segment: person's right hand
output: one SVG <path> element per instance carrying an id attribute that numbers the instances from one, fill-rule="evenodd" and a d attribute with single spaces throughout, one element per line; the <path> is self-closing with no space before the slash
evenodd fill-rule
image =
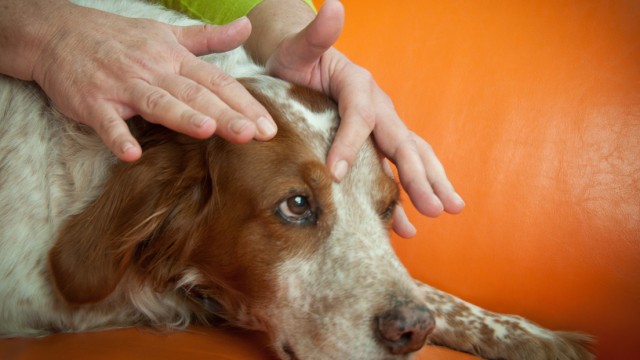
<path id="1" fill-rule="evenodd" d="M 133 161 L 141 157 L 141 148 L 130 132 L 124 120 L 139 114 L 147 120 L 197 138 L 206 138 L 214 133 L 232 142 L 243 143 L 252 139 L 267 140 L 274 136 L 277 130 L 274 122 L 264 107 L 256 100 L 234 79 L 215 66 L 198 59 L 196 55 L 225 51 L 235 48 L 245 41 L 251 32 L 251 24 L 245 17 L 225 26 L 202 26 L 181 27 L 171 26 L 155 21 L 129 18 L 68 4 L 49 16 L 50 21 L 43 21 L 42 34 L 50 34 L 35 56 L 31 73 L 21 77 L 32 77 L 44 90 L 61 112 L 77 121 L 91 126 L 116 156 L 125 161 Z"/>
<path id="2" fill-rule="evenodd" d="M 266 63 L 267 70 L 273 75 L 320 91 L 336 100 L 341 120 L 327 158 L 327 163 L 336 181 L 342 180 L 355 159 L 362 145 L 372 135 L 379 151 L 396 166 L 400 182 L 417 210 L 422 214 L 433 217 L 439 216 L 444 211 L 453 214 L 461 213 L 465 204 L 448 179 L 443 167 L 431 146 L 421 137 L 408 128 L 397 113 L 391 100 L 376 82 L 368 71 L 352 62 L 333 46 L 342 30 L 344 19 L 344 8 L 339 1 L 326 1 L 316 17 L 303 29 L 283 38 Z M 397 206 L 393 219 L 393 230 L 402 237 L 413 237 L 416 231 L 404 212 L 402 207 Z M 389 164 L 383 161 L 387 174 L 393 176 Z"/>

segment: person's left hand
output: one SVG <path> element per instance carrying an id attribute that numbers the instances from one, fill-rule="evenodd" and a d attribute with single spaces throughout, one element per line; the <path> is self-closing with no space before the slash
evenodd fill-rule
<path id="1" fill-rule="evenodd" d="M 401 184 L 420 213 L 434 218 L 444 211 L 454 214 L 459 213 L 464 207 L 464 202 L 451 185 L 440 162 L 429 144 L 406 127 L 396 112 L 390 99 L 374 80 L 368 71 L 352 62 L 332 46 L 342 31 L 344 20 L 344 9 L 340 1 L 327 1 L 313 21 L 300 32 L 284 39 L 278 46 L 266 63 L 267 69 L 270 73 L 283 79 L 321 91 L 337 101 L 342 121 L 327 158 L 327 164 L 337 182 L 346 175 L 360 148 L 371 133 L 380 151 L 396 165 Z M 396 233 L 404 237 L 415 236 L 415 229 L 399 206 L 394 214 L 393 228 Z M 387 164 L 386 171 L 392 174 Z"/>

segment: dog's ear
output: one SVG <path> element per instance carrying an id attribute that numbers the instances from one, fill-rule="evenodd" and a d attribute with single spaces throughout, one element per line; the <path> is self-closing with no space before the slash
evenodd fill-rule
<path id="1" fill-rule="evenodd" d="M 207 144 L 193 141 L 189 144 L 181 144 L 163 139 L 158 140 L 160 145 L 144 150 L 142 159 L 132 164 L 120 163 L 116 164 L 102 194 L 82 212 L 70 218 L 63 226 L 56 242 L 49 255 L 50 269 L 54 284 L 65 300 L 71 304 L 95 303 L 102 300 L 114 291 L 128 268 L 154 276 L 154 284 L 158 286 L 161 277 L 166 279 L 180 261 L 184 261 L 190 249 L 197 238 L 198 224 L 206 212 L 204 208 L 211 197 L 211 180 L 202 148 Z"/>

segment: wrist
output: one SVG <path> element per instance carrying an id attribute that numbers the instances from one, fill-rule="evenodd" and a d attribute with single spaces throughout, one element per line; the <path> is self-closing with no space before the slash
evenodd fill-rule
<path id="1" fill-rule="evenodd" d="M 24 80 L 34 80 L 34 71 L 37 62 L 41 60 L 44 47 L 51 42 L 52 38 L 57 31 L 57 27 L 69 6 L 75 6 L 65 0 L 32 1 L 9 0 L 0 18 L 0 31 L 5 35 L 0 37 L 0 47 L 4 55 L 0 59 L 0 72 Z"/>

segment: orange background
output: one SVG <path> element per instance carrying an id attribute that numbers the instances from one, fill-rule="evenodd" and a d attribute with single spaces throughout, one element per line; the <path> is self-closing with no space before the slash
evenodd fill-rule
<path id="1" fill-rule="evenodd" d="M 468 207 L 461 215 L 428 219 L 408 210 L 420 234 L 413 240 L 393 239 L 399 255 L 415 277 L 491 310 L 520 314 L 553 329 L 583 330 L 598 337 L 596 354 L 601 359 L 639 359 L 640 287 L 640 5 L 636 0 L 420 1 L 344 0 L 347 13 L 346 29 L 337 46 L 357 63 L 369 69 L 393 99 L 398 111 L 409 126 L 432 144 Z M 194 332 L 162 336 L 129 329 L 95 334 L 57 335 L 38 340 L 7 340 L 0 342 L 0 359 L 270 359 L 261 335 L 198 329 Z M 468 359 L 472 357 L 430 347 L 421 353 L 420 359 Z"/>
<path id="2" fill-rule="evenodd" d="M 548 1 L 345 1 L 347 12 L 346 31 L 338 46 L 372 72 L 394 100 L 398 111 L 408 124 L 433 145 L 458 190 L 468 205 L 462 215 L 429 219 L 410 213 L 420 233 L 416 240 L 395 240 L 396 250 L 415 277 L 492 310 L 523 315 L 554 329 L 578 329 L 598 336 L 597 351 L 600 359 L 639 359 L 640 283 L 640 4 L 636 1 Z"/>

